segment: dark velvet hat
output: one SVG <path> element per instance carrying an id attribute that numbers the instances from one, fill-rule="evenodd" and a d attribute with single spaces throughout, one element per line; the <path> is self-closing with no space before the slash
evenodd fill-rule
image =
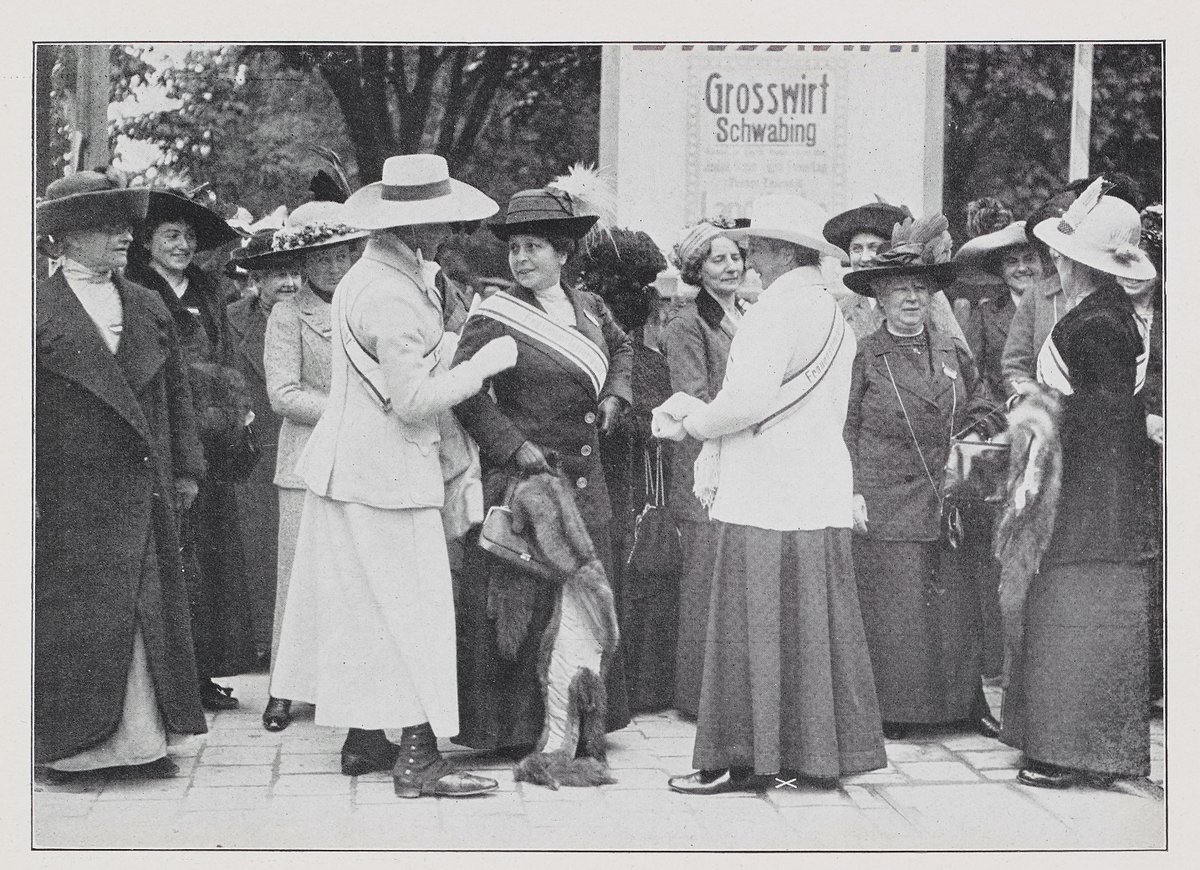
<path id="1" fill-rule="evenodd" d="M 823 236 L 829 242 L 844 251 L 848 251 L 851 240 L 855 235 L 865 232 L 876 235 L 886 240 L 891 238 L 893 227 L 913 215 L 905 208 L 882 202 L 876 202 L 860 206 L 841 213 L 828 220 L 823 228 Z"/>
<path id="2" fill-rule="evenodd" d="M 239 238 L 239 234 L 217 213 L 198 203 L 174 192 L 149 189 L 149 208 L 143 223 L 147 236 L 163 222 L 184 221 L 189 224 L 196 234 L 198 252 L 214 249 Z"/>
<path id="3" fill-rule="evenodd" d="M 117 172 L 81 171 L 54 181 L 48 185 L 45 196 L 36 206 L 36 222 L 38 234 L 56 236 L 69 230 L 95 228 L 120 220 L 124 220 L 134 227 L 146 217 L 149 201 L 149 191 L 144 188 L 129 188 Z"/>

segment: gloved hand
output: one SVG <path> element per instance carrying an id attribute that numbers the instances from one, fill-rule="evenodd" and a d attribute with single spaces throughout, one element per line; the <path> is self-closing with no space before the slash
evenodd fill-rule
<path id="1" fill-rule="evenodd" d="M 621 421 L 625 410 L 625 404 L 622 399 L 615 396 L 608 396 L 601 401 L 598 407 L 598 430 L 600 435 L 605 436 L 611 433 Z"/>
<path id="2" fill-rule="evenodd" d="M 864 534 L 868 532 L 868 518 L 867 507 L 864 496 L 856 493 L 853 497 L 853 527 L 854 531 Z"/>
<path id="3" fill-rule="evenodd" d="M 504 336 L 488 342 L 473 355 L 469 362 L 475 366 L 481 377 L 485 379 L 513 367 L 517 361 L 517 346 L 515 340 L 510 336 Z"/>
<path id="4" fill-rule="evenodd" d="M 1146 429 L 1148 438 L 1154 443 L 1160 447 L 1165 444 L 1165 421 L 1162 416 L 1153 414 L 1148 414 L 1146 418 Z"/>
<path id="5" fill-rule="evenodd" d="M 526 474 L 531 474 L 550 470 L 549 465 L 541 449 L 530 441 L 524 441 L 513 455 L 511 460 L 520 471 Z"/>
<path id="6" fill-rule="evenodd" d="M 173 503 L 177 513 L 182 513 L 188 511 L 198 494 L 198 485 L 195 480 L 187 477 L 182 477 L 174 479 L 174 490 Z"/>

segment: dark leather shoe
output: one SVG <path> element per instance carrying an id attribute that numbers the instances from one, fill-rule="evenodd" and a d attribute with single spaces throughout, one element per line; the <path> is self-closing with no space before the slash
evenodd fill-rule
<path id="1" fill-rule="evenodd" d="M 882 733 L 886 740 L 903 740 L 908 736 L 909 732 L 908 726 L 900 723 L 884 722 L 882 725 Z"/>
<path id="2" fill-rule="evenodd" d="M 372 772 L 387 771 L 392 769 L 399 755 L 399 747 L 395 744 L 388 742 L 386 748 L 382 746 L 363 751 L 345 748 L 341 749 L 341 770 L 344 775 L 351 776 L 365 775 Z"/>
<path id="3" fill-rule="evenodd" d="M 201 681 L 199 688 L 201 704 L 205 710 L 214 711 L 223 711 L 237 709 L 240 702 L 232 696 L 232 688 L 220 686 L 211 680 Z"/>
<path id="4" fill-rule="evenodd" d="M 262 716 L 263 727 L 267 730 L 273 732 L 278 732 L 287 728 L 291 723 L 291 701 L 287 699 L 270 697 L 267 705 Z"/>
<path id="5" fill-rule="evenodd" d="M 1082 772 L 1044 763 L 1031 762 L 1020 770 L 1017 776 L 1017 781 L 1024 785 L 1042 788 L 1062 789 L 1079 784 L 1085 780 Z"/>
<path id="6" fill-rule="evenodd" d="M 771 777 L 756 776 L 748 769 L 739 771 L 724 770 L 716 771 L 697 771 L 691 774 L 672 777 L 668 780 L 668 786 L 674 791 L 685 794 L 700 795 L 715 795 L 738 791 L 753 791 L 765 789 Z"/>
<path id="7" fill-rule="evenodd" d="M 422 796 L 456 798 L 468 797 L 485 794 L 498 788 L 498 782 L 493 779 L 450 769 L 448 762 L 438 762 L 439 765 L 445 765 L 446 772 L 434 779 L 430 771 L 424 771 L 418 776 L 398 774 L 393 770 L 394 791 L 397 796 L 403 798 L 417 798 Z"/>
<path id="8" fill-rule="evenodd" d="M 999 740 L 1001 727 L 999 722 L 989 712 L 972 721 L 972 726 L 976 732 L 983 736 Z"/>

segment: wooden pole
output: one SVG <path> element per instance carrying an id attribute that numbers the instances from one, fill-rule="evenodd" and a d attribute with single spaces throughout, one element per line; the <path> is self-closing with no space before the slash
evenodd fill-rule
<path id="1" fill-rule="evenodd" d="M 72 132 L 72 152 L 68 173 L 107 165 L 111 160 L 108 132 L 108 112 L 111 89 L 110 46 L 106 44 L 73 45 L 76 66 L 75 89 L 69 94 L 68 115 Z"/>
<path id="2" fill-rule="evenodd" d="M 1075 46 L 1072 99 L 1071 132 L 1068 180 L 1089 177 L 1089 160 L 1093 80 L 1093 59 L 1094 47 L 1092 43 L 1080 43 Z"/>

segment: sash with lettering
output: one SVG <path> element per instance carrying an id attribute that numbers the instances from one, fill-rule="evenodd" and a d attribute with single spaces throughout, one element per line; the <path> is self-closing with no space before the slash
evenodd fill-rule
<path id="1" fill-rule="evenodd" d="M 822 381 L 829 371 L 843 344 L 847 328 L 847 322 L 840 309 L 835 306 L 831 323 L 824 344 L 811 359 L 785 374 L 770 413 L 749 428 L 756 437 L 771 426 L 780 422 L 798 410 L 803 401 Z M 721 438 L 706 440 L 694 464 L 694 493 L 705 507 L 711 508 L 718 487 Z"/>
<path id="2" fill-rule="evenodd" d="M 607 378 L 609 363 L 606 353 L 579 331 L 555 321 L 539 308 L 505 292 L 497 292 L 483 301 L 471 316 L 486 316 L 514 330 L 537 344 L 539 348 L 554 358 L 562 365 L 582 371 L 591 385 L 595 397 L 599 398 Z"/>

